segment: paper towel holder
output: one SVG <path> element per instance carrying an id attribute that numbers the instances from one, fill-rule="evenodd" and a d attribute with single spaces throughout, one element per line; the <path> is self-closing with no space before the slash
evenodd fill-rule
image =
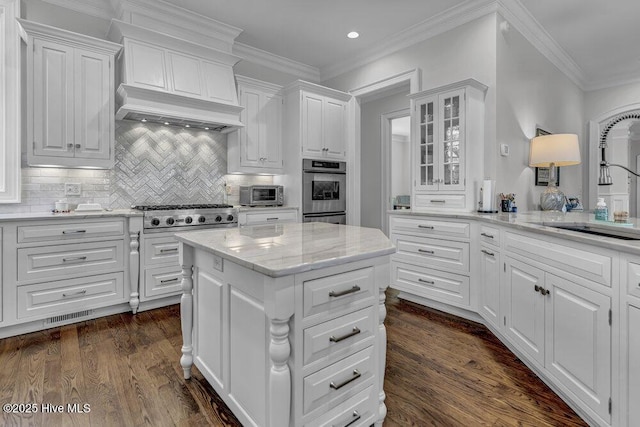
<path id="1" fill-rule="evenodd" d="M 495 185 L 495 181 L 491 180 L 484 180 L 483 185 L 480 189 L 480 200 L 478 203 L 478 213 L 496 213 L 498 212 L 496 204 Z M 488 194 L 485 193 L 488 191 Z M 485 191 L 485 187 L 487 188 Z"/>

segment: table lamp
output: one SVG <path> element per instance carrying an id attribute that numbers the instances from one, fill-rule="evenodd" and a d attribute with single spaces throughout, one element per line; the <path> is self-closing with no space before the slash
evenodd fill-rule
<path id="1" fill-rule="evenodd" d="M 549 167 L 549 176 L 548 185 L 544 192 L 541 194 L 540 201 L 541 210 L 554 210 L 561 211 L 565 204 L 565 196 L 557 187 L 556 167 L 576 165 L 581 163 L 578 139 L 577 135 L 573 134 L 553 134 L 535 137 L 531 140 L 530 149 L 529 166 L 534 167 Z"/>

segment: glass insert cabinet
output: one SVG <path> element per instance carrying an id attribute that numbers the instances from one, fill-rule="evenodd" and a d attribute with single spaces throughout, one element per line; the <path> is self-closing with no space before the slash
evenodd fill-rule
<path id="1" fill-rule="evenodd" d="M 412 141 L 414 153 L 413 177 L 414 203 L 413 208 L 428 207 L 473 210 L 473 205 L 466 193 L 473 188 L 472 182 L 476 179 L 482 179 L 482 173 L 484 134 L 484 97 L 487 87 L 474 80 L 470 79 L 457 83 L 411 95 L 412 109 Z M 474 133 L 468 130 L 470 125 Z"/>

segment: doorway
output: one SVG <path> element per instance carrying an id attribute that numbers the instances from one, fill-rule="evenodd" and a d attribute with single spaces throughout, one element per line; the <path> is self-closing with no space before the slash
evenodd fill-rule
<path id="1" fill-rule="evenodd" d="M 409 109 L 403 109 L 382 115 L 382 130 L 381 134 L 382 140 L 381 146 L 382 150 L 382 180 L 381 209 L 383 213 L 382 230 L 389 236 L 388 223 L 388 218 L 386 214 L 389 210 L 410 208 L 411 182 L 411 150 L 410 113 Z"/>

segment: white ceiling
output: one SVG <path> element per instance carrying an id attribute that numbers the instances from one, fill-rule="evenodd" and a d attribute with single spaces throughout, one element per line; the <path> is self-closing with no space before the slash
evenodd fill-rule
<path id="1" fill-rule="evenodd" d="M 488 2 L 484 0 L 283 0 L 168 0 L 168 2 L 220 21 L 244 29 L 236 41 L 320 69 L 346 62 L 364 50 L 374 49 L 392 35 L 397 35 L 413 26 L 456 8 Z M 587 89 L 640 79 L 640 26 L 637 21 L 640 16 L 640 0 L 503 0 L 503 4 L 522 4 L 574 62 L 582 85 Z M 361 36 L 355 40 L 346 39 L 346 33 L 353 30 L 360 32 Z"/>

